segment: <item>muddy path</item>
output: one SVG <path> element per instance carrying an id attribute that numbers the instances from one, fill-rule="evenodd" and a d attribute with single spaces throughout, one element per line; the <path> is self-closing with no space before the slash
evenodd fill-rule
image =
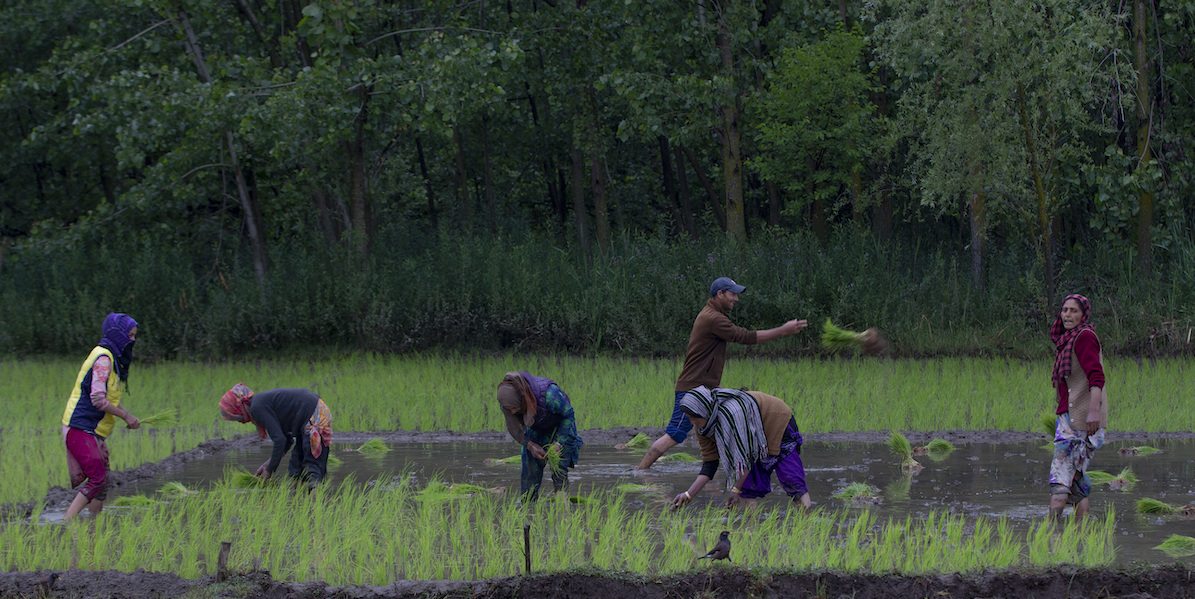
<path id="1" fill-rule="evenodd" d="M 892 597 L 960 598 L 975 597 L 1019 599 L 1037 597 L 1103 598 L 1107 597 L 1162 598 L 1195 598 L 1192 571 L 1181 565 L 1111 570 L 1085 570 L 1069 568 L 915 576 L 826 572 L 795 573 L 758 571 L 720 564 L 705 571 L 665 577 L 647 577 L 622 573 L 579 572 L 499 578 L 479 581 L 399 581 L 386 586 L 357 586 L 333 587 L 320 583 L 287 583 L 273 580 L 265 571 L 236 576 L 220 584 L 211 576 L 193 580 L 155 572 L 63 571 L 49 592 L 41 590 L 50 572 L 0 573 L 0 598 L 54 597 L 59 598 L 106 597 L 114 599 L 144 599 L 179 596 L 287 599 L 490 598 L 525 597 L 573 599 L 623 597 L 650 599 L 701 597 L 733 598 L 803 597 L 873 599 Z"/>
<path id="2" fill-rule="evenodd" d="M 110 472 L 113 488 L 118 494 L 121 487 L 153 480 L 184 464 L 231 452 L 269 445 L 269 441 L 260 439 L 253 433 L 230 439 L 215 439 L 204 442 L 192 449 L 174 454 L 156 462 L 146 462 L 139 466 Z M 508 433 L 493 431 L 466 433 L 451 431 L 400 431 L 335 432 L 334 441 L 342 443 L 360 443 L 376 437 L 387 443 L 511 443 Z M 947 430 L 943 431 L 905 431 L 906 435 L 914 445 L 924 444 L 935 438 L 942 438 L 954 444 L 988 444 L 1017 443 L 1045 440 L 1047 435 L 1035 432 L 990 430 L 985 431 Z M 654 440 L 663 434 L 663 429 L 656 427 L 620 427 L 609 429 L 587 429 L 580 432 L 588 446 L 610 446 L 627 441 L 638 433 L 643 433 Z M 806 441 L 831 442 L 882 443 L 887 440 L 890 431 L 840 432 L 803 432 Z M 1195 439 L 1195 432 L 1137 432 L 1109 431 L 1108 441 L 1132 440 L 1146 443 L 1153 439 Z M 74 490 L 61 486 L 53 486 L 47 492 L 42 502 L 46 508 L 65 508 L 75 496 Z M 0 505 L 0 521 L 12 518 L 29 518 L 35 506 L 32 502 Z M 695 437 L 691 436 L 680 447 L 696 447 Z"/>

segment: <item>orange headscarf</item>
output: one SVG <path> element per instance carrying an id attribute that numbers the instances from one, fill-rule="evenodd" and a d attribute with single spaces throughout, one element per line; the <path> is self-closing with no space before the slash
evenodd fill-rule
<path id="1" fill-rule="evenodd" d="M 219 403 L 220 412 L 222 417 L 227 420 L 244 423 L 249 423 L 253 422 L 250 410 L 251 399 L 255 393 L 243 383 L 238 383 L 224 394 Z M 262 426 L 257 425 L 259 436 L 264 439 L 268 434 Z"/>

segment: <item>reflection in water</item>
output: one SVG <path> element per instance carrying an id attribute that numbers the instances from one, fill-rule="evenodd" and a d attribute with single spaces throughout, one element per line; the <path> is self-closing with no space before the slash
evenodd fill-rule
<path id="1" fill-rule="evenodd" d="M 899 461 L 884 444 L 806 442 L 801 455 L 806 465 L 808 486 L 816 506 L 840 508 L 843 502 L 830 497 L 852 482 L 863 482 L 882 490 L 882 504 L 867 506 L 883 517 L 923 516 L 931 511 L 949 511 L 977 517 L 1008 518 L 1017 529 L 1046 516 L 1048 499 L 1047 475 L 1052 452 L 1040 443 L 963 445 L 940 459 L 923 460 L 925 469 L 915 474 L 901 472 Z M 1135 514 L 1135 500 L 1147 496 L 1177 505 L 1195 502 L 1195 442 L 1158 439 L 1150 443 L 1164 451 L 1151 455 L 1121 455 L 1118 448 L 1142 445 L 1135 441 L 1111 443 L 1095 455 L 1092 468 L 1117 473 L 1130 466 L 1140 481 L 1128 492 L 1112 491 L 1104 484 L 1092 491 L 1092 513 L 1099 517 L 1112 508 L 1117 515 L 1117 561 L 1125 563 L 1139 560 L 1170 563 L 1174 559 L 1153 548 L 1172 534 L 1195 536 L 1195 519 L 1144 517 Z M 420 487 L 432 479 L 518 491 L 519 463 L 506 465 L 492 462 L 518 453 L 515 443 L 391 444 L 392 451 L 373 456 L 354 451 L 359 444 L 334 444 L 333 452 L 343 463 L 329 472 L 333 480 L 350 474 L 363 483 L 392 485 L 403 472 Z M 628 505 L 659 509 L 665 500 L 686 489 L 698 472 L 700 463 L 658 462 L 648 472 L 634 472 L 641 453 L 586 444 L 577 468 L 570 472 L 572 494 L 629 484 L 654 486 L 656 493 L 636 493 Z M 203 490 L 222 477 L 226 467 L 235 466 L 251 471 L 269 457 L 269 446 L 251 451 L 235 452 L 184 465 L 156 482 L 119 490 L 120 495 L 152 494 L 167 481 L 179 481 L 192 490 Z M 723 472 L 694 501 L 699 509 L 704 503 L 725 501 Z M 777 490 L 761 503 L 764 509 L 788 509 L 788 498 Z M 53 521 L 57 515 L 46 513 L 42 521 Z"/>

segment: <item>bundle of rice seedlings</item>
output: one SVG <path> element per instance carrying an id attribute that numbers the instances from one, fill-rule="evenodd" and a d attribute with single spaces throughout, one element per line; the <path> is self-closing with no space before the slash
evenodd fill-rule
<path id="1" fill-rule="evenodd" d="M 638 433 L 631 439 L 625 443 L 618 444 L 614 447 L 617 449 L 641 449 L 645 450 L 651 446 L 652 441 L 645 433 Z"/>
<path id="2" fill-rule="evenodd" d="M 1195 538 L 1174 534 L 1169 537 L 1154 549 L 1165 551 L 1170 557 L 1181 557 L 1195 555 Z"/>
<path id="3" fill-rule="evenodd" d="M 176 481 L 166 482 L 159 490 L 158 493 L 164 497 L 173 498 L 178 498 L 198 493 L 186 488 L 183 484 Z"/>
<path id="4" fill-rule="evenodd" d="M 342 465 L 343 461 L 339 458 L 334 455 L 329 454 L 327 464 L 329 468 L 338 466 Z"/>
<path id="5" fill-rule="evenodd" d="M 1111 480 L 1108 483 L 1111 488 L 1115 490 L 1127 491 L 1138 482 L 1138 479 L 1131 469 L 1131 467 L 1126 467 Z"/>
<path id="6" fill-rule="evenodd" d="M 1161 450 L 1150 446 L 1138 446 L 1134 447 L 1125 447 L 1120 449 L 1119 453 L 1126 456 L 1149 455 L 1154 453 L 1161 452 Z"/>
<path id="7" fill-rule="evenodd" d="M 486 458 L 483 462 L 487 465 L 510 465 L 521 464 L 521 455 L 515 455 L 504 458 Z"/>
<path id="8" fill-rule="evenodd" d="M 623 493 L 651 493 L 649 494 L 661 493 L 664 491 L 664 487 L 660 485 L 623 484 L 621 484 L 616 487 L 616 491 Z"/>
<path id="9" fill-rule="evenodd" d="M 1103 484 L 1111 482 L 1116 477 L 1108 472 L 1096 470 L 1089 470 L 1087 473 L 1090 479 L 1093 484 Z"/>
<path id="10" fill-rule="evenodd" d="M 869 328 L 862 333 L 858 333 L 837 327 L 827 318 L 823 327 L 823 332 L 821 337 L 822 345 L 828 349 L 836 351 L 851 347 L 860 347 L 865 355 L 875 355 L 884 351 L 887 347 L 887 343 L 881 332 L 875 328 Z"/>
<path id="11" fill-rule="evenodd" d="M 917 471 L 924 467 L 913 458 L 913 453 L 911 444 L 904 435 L 893 430 L 888 441 L 888 447 L 902 460 L 901 469 L 908 471 Z"/>
<path id="12" fill-rule="evenodd" d="M 140 419 L 141 426 L 164 427 L 174 427 L 178 425 L 178 414 L 177 410 L 170 410 L 152 415 Z"/>
<path id="13" fill-rule="evenodd" d="M 382 453 L 390 451 L 390 448 L 379 438 L 375 437 L 362 444 L 357 450 L 362 453 Z"/>
<path id="14" fill-rule="evenodd" d="M 154 500 L 142 495 L 135 495 L 133 496 L 124 496 L 116 498 L 111 505 L 123 507 L 150 507 L 158 503 Z"/>
<path id="15" fill-rule="evenodd" d="M 684 452 L 677 452 L 668 454 L 658 459 L 661 462 L 667 461 L 672 462 L 697 462 L 701 461 L 700 458 Z"/>
<path id="16" fill-rule="evenodd" d="M 851 503 L 880 503 L 879 492 L 877 488 L 865 483 L 859 482 L 853 482 L 837 493 L 832 496 Z"/>
<path id="17" fill-rule="evenodd" d="M 1144 498 L 1137 500 L 1136 509 L 1139 514 L 1169 515 L 1173 514 L 1177 511 L 1176 507 L 1152 498 Z"/>
<path id="18" fill-rule="evenodd" d="M 951 452 L 956 448 L 950 443 L 942 439 L 933 439 L 926 447 L 930 453 L 947 453 Z"/>
<path id="19" fill-rule="evenodd" d="M 559 472 L 562 456 L 561 447 L 558 443 L 553 443 L 546 449 L 545 456 L 545 460 L 548 466 L 554 472 Z"/>
<path id="20" fill-rule="evenodd" d="M 261 488 L 265 487 L 269 483 L 244 470 L 237 469 L 226 473 L 230 485 L 234 488 L 246 489 Z"/>
<path id="21" fill-rule="evenodd" d="M 589 504 L 596 503 L 598 500 L 594 498 L 585 496 L 569 496 L 568 501 L 575 504 Z"/>
<path id="22" fill-rule="evenodd" d="M 1053 440 L 1056 432 L 1056 423 L 1057 415 L 1051 412 L 1047 414 L 1043 414 L 1040 421 L 1044 433 Z"/>

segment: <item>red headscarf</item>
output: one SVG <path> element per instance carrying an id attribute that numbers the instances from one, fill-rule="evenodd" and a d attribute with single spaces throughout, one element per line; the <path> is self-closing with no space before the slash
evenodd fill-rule
<path id="1" fill-rule="evenodd" d="M 1072 329 L 1066 331 L 1061 316 L 1061 307 L 1050 332 L 1050 337 L 1056 347 L 1057 353 L 1051 377 L 1052 384 L 1056 387 L 1070 376 L 1073 359 L 1073 348 L 1075 340 L 1083 330 L 1095 331 L 1094 325 L 1090 323 L 1090 301 L 1085 297 L 1078 294 L 1072 294 L 1065 297 L 1062 305 L 1073 299 L 1078 303 L 1082 313 L 1082 317 L 1079 323 Z"/>
<path id="2" fill-rule="evenodd" d="M 221 415 L 224 419 L 237 422 L 248 423 L 253 422 L 250 410 L 251 400 L 254 394 L 252 390 L 242 383 L 238 383 L 223 395 L 219 403 Z M 262 426 L 257 425 L 259 436 L 264 439 L 268 434 Z"/>

